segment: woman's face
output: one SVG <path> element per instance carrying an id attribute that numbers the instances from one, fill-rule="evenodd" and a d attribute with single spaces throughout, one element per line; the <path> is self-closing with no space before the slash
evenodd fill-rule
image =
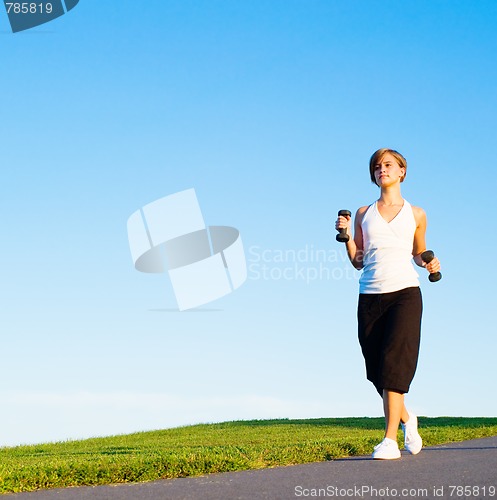
<path id="1" fill-rule="evenodd" d="M 385 187 L 401 181 L 405 174 L 405 168 L 401 167 L 400 166 L 395 158 L 390 153 L 386 153 L 375 166 L 374 172 L 376 184 L 381 187 Z"/>

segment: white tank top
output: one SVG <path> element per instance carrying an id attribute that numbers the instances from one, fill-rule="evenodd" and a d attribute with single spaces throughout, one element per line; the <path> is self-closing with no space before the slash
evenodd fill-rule
<path id="1" fill-rule="evenodd" d="M 363 235 L 364 258 L 363 262 L 364 266 L 359 282 L 360 286 L 360 293 L 370 294 L 375 293 L 387 293 L 397 291 L 408 287 L 419 286 L 418 275 L 414 268 L 412 261 L 412 255 L 414 235 L 416 228 L 416 222 L 411 205 L 404 199 L 404 204 L 397 216 L 388 223 L 379 212 L 376 202 L 369 206 L 363 218 L 361 226 Z"/>

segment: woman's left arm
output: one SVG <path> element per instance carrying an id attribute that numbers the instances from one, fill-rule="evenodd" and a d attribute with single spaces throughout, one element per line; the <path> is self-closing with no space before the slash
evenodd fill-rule
<path id="1" fill-rule="evenodd" d="M 425 236 L 426 238 L 427 219 L 426 214 L 422 208 L 418 207 L 412 207 L 416 223 L 416 230 L 414 235 L 413 248 L 413 257 L 416 264 L 421 267 L 425 267 L 430 273 L 434 273 L 440 271 L 441 267 L 438 259 L 436 256 L 428 265 L 422 260 L 421 255 L 426 249 L 426 243 Z"/>

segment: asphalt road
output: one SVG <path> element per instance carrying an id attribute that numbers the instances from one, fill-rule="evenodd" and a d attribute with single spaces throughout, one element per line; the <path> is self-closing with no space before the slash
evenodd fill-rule
<path id="1" fill-rule="evenodd" d="M 367 457 L 356 457 L 332 461 L 260 470 L 208 475 L 204 477 L 177 479 L 126 485 L 73 488 L 7 495 L 7 499 L 36 500 L 219 500 L 288 500 L 302 498 L 359 498 L 371 499 L 410 498 L 497 499 L 497 436 L 488 438 L 426 448 L 418 455 L 412 456 L 403 451 L 401 459 L 392 461 L 375 461 Z"/>

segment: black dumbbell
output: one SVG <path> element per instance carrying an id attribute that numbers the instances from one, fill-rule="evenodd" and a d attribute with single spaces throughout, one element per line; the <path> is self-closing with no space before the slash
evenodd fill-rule
<path id="1" fill-rule="evenodd" d="M 430 250 L 425 250 L 421 255 L 422 260 L 427 264 L 428 264 L 432 261 L 435 256 L 434 252 Z M 434 273 L 430 273 L 428 278 L 430 282 L 435 282 L 439 281 L 442 277 L 442 275 L 439 271 Z"/>
<path id="2" fill-rule="evenodd" d="M 349 236 L 346 232 L 346 228 L 343 228 L 339 230 L 339 234 L 337 234 L 336 239 L 339 242 L 345 243 L 345 242 L 349 241 Z M 351 212 L 348 210 L 341 210 L 338 212 L 338 216 L 345 216 L 343 217 L 351 216 Z"/>

